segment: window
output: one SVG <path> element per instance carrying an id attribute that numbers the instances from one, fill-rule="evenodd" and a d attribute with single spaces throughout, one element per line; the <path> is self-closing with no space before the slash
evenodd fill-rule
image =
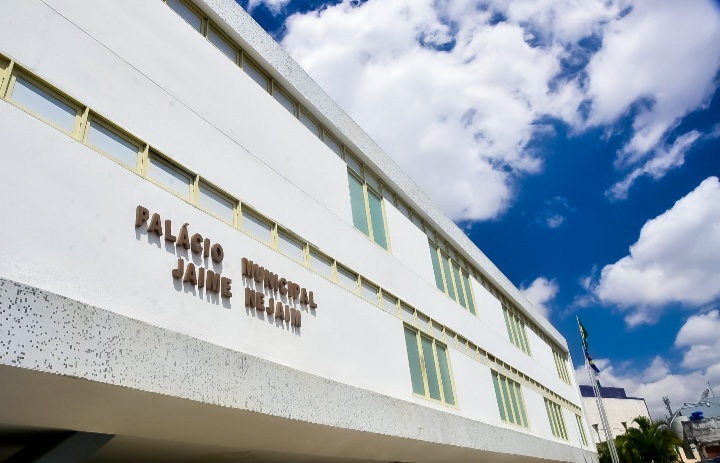
<path id="1" fill-rule="evenodd" d="M 272 97 L 277 101 L 289 112 L 294 116 L 296 113 L 296 106 L 294 102 L 281 90 L 273 83 Z"/>
<path id="2" fill-rule="evenodd" d="M 205 210 L 219 218 L 230 224 L 234 224 L 236 201 L 230 199 L 224 195 L 218 192 L 214 189 L 200 182 L 199 188 L 198 201 L 198 205 Z"/>
<path id="3" fill-rule="evenodd" d="M 238 61 L 238 53 L 232 44 L 228 41 L 213 27 L 208 27 L 207 39 L 232 61 L 236 64 Z"/>
<path id="4" fill-rule="evenodd" d="M 94 118 L 91 118 L 88 126 L 86 143 L 101 152 L 133 169 L 137 168 L 140 149 L 140 144 L 129 141 L 129 137 L 120 134 L 119 131 L 110 128 L 110 126 L 100 122 Z"/>
<path id="5" fill-rule="evenodd" d="M 350 172 L 348 173 L 350 196 L 353 220 L 354 226 L 387 250 L 388 246 L 385 228 L 384 212 L 382 207 L 381 196 L 373 191 L 366 183 Z"/>
<path id="6" fill-rule="evenodd" d="M 456 262 L 452 260 L 441 250 L 433 243 L 429 241 L 429 247 L 436 285 L 440 289 L 474 315 L 476 315 L 475 305 L 469 278 L 468 272 L 460 267 Z"/>
<path id="7" fill-rule="evenodd" d="M 194 182 L 194 176 L 178 167 L 152 153 L 149 158 L 148 177 L 156 183 L 186 199 L 189 199 L 192 186 Z"/>
<path id="8" fill-rule="evenodd" d="M 501 419 L 505 422 L 522 427 L 529 428 L 523 394 L 520 384 L 492 370 L 492 377 Z"/>
<path id="9" fill-rule="evenodd" d="M 418 331 L 406 326 L 404 331 L 413 392 L 422 396 L 436 400 L 451 405 L 455 405 L 454 393 L 446 347 L 442 344 L 433 339 L 423 335 Z"/>
<path id="10" fill-rule="evenodd" d="M 315 135 L 319 137 L 320 135 L 320 126 L 303 110 L 299 110 L 299 119 L 303 125 L 304 125 Z"/>
<path id="11" fill-rule="evenodd" d="M 567 367 L 567 363 L 564 356 L 554 348 L 553 347 L 552 351 L 555 362 L 556 368 L 559 376 L 562 380 L 568 384 L 571 384 L 571 382 Z"/>
<path id="12" fill-rule="evenodd" d="M 278 231 L 278 248 L 281 252 L 299 263 L 304 263 L 305 257 L 305 244 L 299 240 L 291 236 L 287 233 L 283 231 Z"/>
<path id="13" fill-rule="evenodd" d="M 379 291 L 378 287 L 368 282 L 363 280 L 361 283 L 361 297 L 365 300 L 373 304 L 374 305 L 378 305 L 378 295 Z"/>
<path id="14" fill-rule="evenodd" d="M 339 285 L 347 289 L 352 292 L 357 294 L 358 290 L 357 285 L 358 275 L 355 273 L 340 266 L 337 266 L 337 281 Z"/>
<path id="15" fill-rule="evenodd" d="M 384 292 L 382 294 L 382 309 L 392 314 L 397 314 L 397 309 L 398 299 L 393 296 Z"/>
<path id="16" fill-rule="evenodd" d="M 556 437 L 561 439 L 568 440 L 568 436 L 563 415 L 562 408 L 557 404 L 545 398 L 545 404 L 551 427 L 552 434 Z"/>
<path id="17" fill-rule="evenodd" d="M 527 336 L 525 324 L 521 318 L 515 313 L 510 311 L 503 305 L 503 309 L 506 325 L 511 343 L 529 355 L 531 355 L 530 347 Z"/>
<path id="18" fill-rule="evenodd" d="M 167 0 L 167 4 L 172 9 L 197 31 L 202 33 L 202 18 L 183 2 L 180 0 Z"/>
<path id="19" fill-rule="evenodd" d="M 243 63 L 242 67 L 246 74 L 266 91 L 268 90 L 268 86 L 269 82 L 268 78 L 262 73 L 257 66 L 252 63 L 246 58 L 243 55 Z"/>
<path id="20" fill-rule="evenodd" d="M 579 415 L 575 414 L 576 422 L 578 427 L 581 440 L 583 446 L 588 446 L 588 442 L 587 437 L 585 431 L 585 427 L 583 426 L 582 417 Z"/>
<path id="21" fill-rule="evenodd" d="M 311 248 L 309 258 L 310 268 L 318 273 L 331 280 L 333 280 L 333 264 L 332 260 L 321 254 L 313 249 Z"/>
<path id="22" fill-rule="evenodd" d="M 326 132 L 323 132 L 323 142 L 336 154 L 342 158 L 342 146 L 330 135 Z"/>
<path id="23" fill-rule="evenodd" d="M 263 219 L 247 210 L 243 209 L 242 214 L 242 229 L 251 236 L 267 244 L 272 244 L 272 235 L 273 225 L 269 222 Z"/>
<path id="24" fill-rule="evenodd" d="M 18 106 L 30 112 L 44 121 L 65 132 L 71 135 L 75 132 L 76 124 L 79 118 L 80 109 L 55 92 L 45 89 L 28 79 L 20 75 L 16 75 L 14 84 L 12 87 L 9 100 Z"/>

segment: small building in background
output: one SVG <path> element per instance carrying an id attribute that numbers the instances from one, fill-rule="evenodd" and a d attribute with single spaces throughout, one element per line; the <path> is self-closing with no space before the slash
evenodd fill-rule
<path id="1" fill-rule="evenodd" d="M 612 436 L 616 437 L 625 433 L 626 427 L 637 426 L 631 421 L 639 416 L 651 417 L 644 398 L 626 396 L 625 388 L 611 387 L 601 387 L 601 394 L 606 411 L 611 430 Z M 582 398 L 583 406 L 589 423 L 592 429 L 591 433 L 596 444 L 606 440 L 605 433 L 601 422 L 593 389 L 591 385 L 579 385 Z"/>
<path id="2" fill-rule="evenodd" d="M 682 432 L 681 438 L 686 442 L 685 461 L 691 461 L 695 459 L 703 460 L 716 458 L 720 458 L 720 404 L 716 397 L 708 398 L 706 406 L 699 406 L 682 412 L 690 418 L 685 417 L 681 420 Z"/>

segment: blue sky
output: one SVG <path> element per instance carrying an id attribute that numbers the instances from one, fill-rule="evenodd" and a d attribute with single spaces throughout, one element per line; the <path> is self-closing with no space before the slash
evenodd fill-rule
<path id="1" fill-rule="evenodd" d="M 566 336 L 577 368 L 583 361 L 575 316 L 579 314 L 590 334 L 591 352 L 602 369 L 602 384 L 625 387 L 629 394 L 645 397 L 654 417 L 661 417 L 663 394 L 675 404 L 695 400 L 710 381 L 720 395 L 720 166 L 720 6 L 712 0 L 379 0 L 356 1 L 238 0 L 241 4 L 437 203 L 556 326 Z M 588 382 L 580 367 L 577 377 Z"/>

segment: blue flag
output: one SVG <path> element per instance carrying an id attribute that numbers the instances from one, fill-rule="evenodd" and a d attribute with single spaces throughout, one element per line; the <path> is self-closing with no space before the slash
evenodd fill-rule
<path id="1" fill-rule="evenodd" d="M 588 363 L 593 370 L 597 373 L 601 373 L 599 369 L 595 364 L 586 348 L 585 350 L 584 348 L 584 354 Z"/>

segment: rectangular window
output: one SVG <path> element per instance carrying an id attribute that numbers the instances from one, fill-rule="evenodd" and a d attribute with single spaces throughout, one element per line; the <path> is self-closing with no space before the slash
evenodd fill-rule
<path id="1" fill-rule="evenodd" d="M 381 197 L 368 189 L 364 182 L 359 179 L 353 174 L 348 172 L 349 187 L 351 207 L 353 219 L 353 225 L 385 249 L 388 249 L 387 238 L 385 228 L 385 223 Z"/>
<path id="2" fill-rule="evenodd" d="M 130 141 L 124 136 L 112 129 L 94 119 L 90 119 L 87 134 L 87 144 L 118 161 L 133 169 L 137 167 L 139 158 L 140 146 Z"/>
<path id="3" fill-rule="evenodd" d="M 464 285 L 468 304 L 468 308 L 473 315 L 477 314 L 473 296 L 472 289 L 469 277 L 469 274 L 463 271 L 462 274 L 465 284 Z"/>
<path id="4" fill-rule="evenodd" d="M 337 280 L 339 285 L 347 289 L 352 292 L 357 294 L 358 291 L 357 284 L 358 275 L 340 266 L 337 266 L 337 273 L 338 277 Z"/>
<path id="5" fill-rule="evenodd" d="M 337 155 L 342 158 L 342 148 L 340 144 L 326 132 L 323 132 L 323 140 L 326 145 Z"/>
<path id="6" fill-rule="evenodd" d="M 438 248 L 429 242 L 429 246 L 431 258 L 435 279 L 436 285 L 441 291 L 445 291 L 442 272 L 439 259 Z"/>
<path id="7" fill-rule="evenodd" d="M 518 315 L 510 311 L 503 305 L 503 310 L 509 337 L 512 344 L 520 349 L 527 354 L 531 356 L 531 352 L 527 336 L 525 324 Z"/>
<path id="8" fill-rule="evenodd" d="M 576 414 L 575 416 L 577 425 L 578 427 L 581 440 L 583 446 L 588 446 L 588 442 L 587 437 L 585 432 L 585 428 L 583 425 L 581 416 Z"/>
<path id="9" fill-rule="evenodd" d="M 453 284 L 453 279 L 451 271 L 451 266 L 449 258 L 443 253 L 441 253 L 441 259 L 445 278 L 446 288 L 446 292 L 452 299 L 456 299 L 456 295 Z"/>
<path id="10" fill-rule="evenodd" d="M 309 116 L 303 110 L 299 110 L 299 119 L 314 135 L 319 136 L 320 134 L 320 126 Z"/>
<path id="11" fill-rule="evenodd" d="M 304 263 L 305 259 L 305 244 L 291 236 L 283 231 L 278 231 L 278 247 L 281 252 L 299 263 Z"/>
<path id="12" fill-rule="evenodd" d="M 374 305 L 378 305 L 378 287 L 366 281 L 362 281 L 361 286 L 361 294 L 362 298 Z"/>
<path id="13" fill-rule="evenodd" d="M 192 186 L 194 182 L 194 176 L 186 172 L 164 160 L 161 159 L 155 155 L 151 154 L 149 158 L 148 174 L 149 178 L 169 190 L 186 199 L 189 199 Z"/>
<path id="14" fill-rule="evenodd" d="M 570 377 L 568 372 L 567 363 L 564 356 L 557 351 L 556 349 L 552 349 L 554 359 L 557 371 L 560 378 L 561 379 L 568 384 L 572 384 L 571 383 Z"/>
<path id="15" fill-rule="evenodd" d="M 562 408 L 557 404 L 545 398 L 545 404 L 551 426 L 552 434 L 556 437 L 564 440 L 568 440 L 568 436 L 563 415 Z"/>
<path id="16" fill-rule="evenodd" d="M 333 270 L 332 266 L 333 264 L 332 260 L 321 254 L 317 252 L 312 248 L 310 251 L 310 268 L 328 279 L 333 280 Z"/>
<path id="17" fill-rule="evenodd" d="M 430 318 L 422 313 L 418 312 L 417 317 L 418 327 L 422 330 L 428 333 L 430 333 Z"/>
<path id="18" fill-rule="evenodd" d="M 74 133 L 80 109 L 72 105 L 59 95 L 44 89 L 27 79 L 18 75 L 15 80 L 9 99 L 18 106 L 32 113 L 46 122 L 71 135 Z"/>
<path id="19" fill-rule="evenodd" d="M 242 68 L 248 76 L 265 90 L 267 91 L 269 83 L 268 79 L 262 72 L 259 68 L 246 59 L 244 59 Z"/>
<path id="20" fill-rule="evenodd" d="M 272 94 L 274 99 L 280 103 L 284 108 L 294 116 L 295 116 L 296 112 L 296 105 L 284 92 L 280 90 L 277 86 L 273 85 L 273 89 Z"/>
<path id="21" fill-rule="evenodd" d="M 435 340 L 423 335 L 418 331 L 406 326 L 404 330 L 413 390 L 414 393 L 451 405 L 455 404 L 454 394 L 446 347 Z"/>
<path id="22" fill-rule="evenodd" d="M 362 168 L 360 163 L 351 155 L 347 154 L 345 157 L 345 160 L 349 167 L 356 173 L 361 176 L 362 176 Z"/>
<path id="23" fill-rule="evenodd" d="M 199 206 L 217 217 L 232 225 L 235 221 L 235 210 L 236 202 L 221 194 L 212 188 L 200 183 L 199 187 L 198 202 Z"/>
<path id="24" fill-rule="evenodd" d="M 348 175 L 351 206 L 354 226 L 365 234 L 369 236 L 369 231 L 365 207 L 363 183 L 350 173 Z"/>
<path id="25" fill-rule="evenodd" d="M 403 303 L 400 304 L 401 310 L 401 315 L 402 319 L 406 322 L 414 325 L 415 323 L 415 310 L 411 307 Z"/>
<path id="26" fill-rule="evenodd" d="M 466 309 L 468 308 L 467 303 L 465 299 L 464 291 L 462 285 L 460 271 L 458 267 L 452 262 L 453 277 L 455 286 L 458 296 L 458 300 L 461 305 Z"/>
<path id="27" fill-rule="evenodd" d="M 172 9 L 197 31 L 202 33 L 202 18 L 197 14 L 183 2 L 180 0 L 167 0 L 167 4 Z"/>
<path id="28" fill-rule="evenodd" d="M 382 297 L 382 309 L 392 314 L 397 314 L 397 304 L 398 302 L 396 298 L 388 294 L 383 292 Z"/>
<path id="29" fill-rule="evenodd" d="M 238 53 L 234 46 L 228 41 L 218 32 L 216 31 L 214 27 L 209 27 L 207 37 L 210 42 L 214 45 L 226 56 L 232 61 L 236 64 L 238 61 Z"/>
<path id="30" fill-rule="evenodd" d="M 492 370 L 492 378 L 500 414 L 502 421 L 518 426 L 529 428 L 524 400 L 520 384 L 507 377 Z"/>
<path id="31" fill-rule="evenodd" d="M 260 218 L 246 210 L 242 210 L 242 228 L 246 233 L 262 242 L 268 244 L 272 244 L 272 233 L 273 225 L 270 223 Z"/>

